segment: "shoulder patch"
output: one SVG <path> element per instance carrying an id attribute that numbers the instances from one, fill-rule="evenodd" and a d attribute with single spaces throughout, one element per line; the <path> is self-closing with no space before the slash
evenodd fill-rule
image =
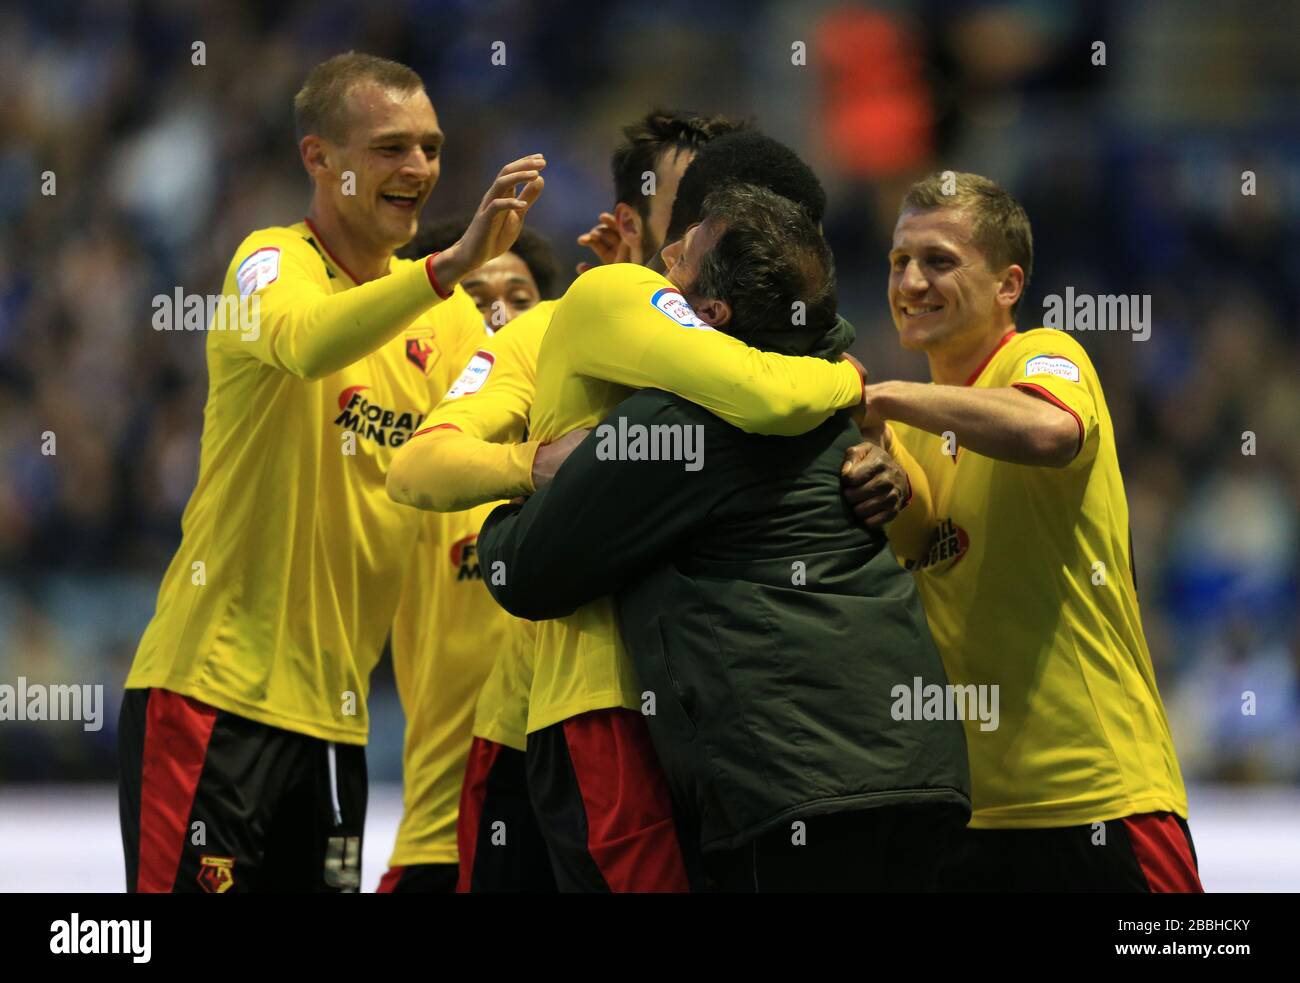
<path id="1" fill-rule="evenodd" d="M 484 385 L 495 363 L 495 358 L 491 353 L 484 350 L 480 350 L 474 354 L 447 393 L 444 399 L 454 399 L 477 392 Z"/>
<path id="2" fill-rule="evenodd" d="M 236 271 L 236 283 L 240 296 L 247 296 L 261 290 L 279 278 L 281 250 L 277 247 L 263 247 L 250 254 L 239 266 Z"/>
<path id="3" fill-rule="evenodd" d="M 1074 382 L 1080 382 L 1080 370 L 1074 362 L 1064 356 L 1052 355 L 1040 355 L 1032 358 L 1026 363 L 1025 377 L 1044 375 L 1051 375 Z"/>
<path id="4" fill-rule="evenodd" d="M 713 330 L 711 326 L 700 320 L 682 294 L 674 288 L 661 288 L 654 293 L 651 298 L 651 304 L 675 322 L 685 327 L 706 330 Z"/>

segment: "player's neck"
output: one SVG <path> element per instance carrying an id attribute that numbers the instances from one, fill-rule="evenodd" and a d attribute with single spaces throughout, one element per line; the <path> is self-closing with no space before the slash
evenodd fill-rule
<path id="1" fill-rule="evenodd" d="M 973 377 L 983 368 L 1000 345 L 1007 332 L 1014 330 L 1014 324 L 1007 323 L 994 326 L 969 338 L 964 337 L 956 339 L 944 346 L 928 350 L 927 354 L 932 381 L 938 384 L 964 386 L 973 381 Z"/>
<path id="2" fill-rule="evenodd" d="M 393 251 L 365 243 L 350 234 L 336 213 L 326 209 L 318 209 L 314 203 L 307 213 L 308 222 L 321 240 L 321 244 L 335 264 L 341 266 L 344 272 L 359 284 L 378 279 L 389 272 Z"/>

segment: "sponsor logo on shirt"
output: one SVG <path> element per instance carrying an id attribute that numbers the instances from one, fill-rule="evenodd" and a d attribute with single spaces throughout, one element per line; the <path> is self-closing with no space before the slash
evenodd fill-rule
<path id="1" fill-rule="evenodd" d="M 473 533 L 459 540 L 451 546 L 450 557 L 453 567 L 457 569 L 457 581 L 470 580 L 482 580 L 482 576 L 476 547 L 477 533 Z"/>
<path id="2" fill-rule="evenodd" d="M 1025 377 L 1044 375 L 1051 375 L 1074 382 L 1080 382 L 1080 371 L 1077 365 L 1069 359 L 1062 356 L 1048 355 L 1041 355 L 1030 359 L 1026 364 Z"/>
<path id="3" fill-rule="evenodd" d="M 652 295 L 651 304 L 675 322 L 685 327 L 706 330 L 713 330 L 709 325 L 699 319 L 693 309 L 680 292 L 673 288 L 661 288 Z"/>
<path id="4" fill-rule="evenodd" d="M 491 353 L 480 349 L 470 360 L 458 378 L 446 394 L 445 399 L 454 399 L 477 392 L 485 383 L 494 365 L 495 359 Z"/>
<path id="5" fill-rule="evenodd" d="M 964 557 L 969 547 L 969 535 L 964 529 L 956 524 L 950 517 L 941 521 L 925 557 L 919 563 L 908 561 L 908 569 L 927 569 L 931 572 L 939 572 L 935 568 L 942 564 L 947 564 L 946 569 L 951 569 Z"/>
<path id="6" fill-rule="evenodd" d="M 239 266 L 236 271 L 236 285 L 241 296 L 248 296 L 266 287 L 278 279 L 280 267 L 280 249 L 276 247 L 265 247 L 257 250 L 248 256 Z"/>
<path id="7" fill-rule="evenodd" d="M 371 388 L 365 385 L 356 385 L 343 390 L 337 398 L 341 412 L 334 422 L 338 426 L 380 446 L 399 447 L 408 440 L 422 419 L 422 414 L 411 412 L 401 412 L 385 407 L 362 394 Z"/>

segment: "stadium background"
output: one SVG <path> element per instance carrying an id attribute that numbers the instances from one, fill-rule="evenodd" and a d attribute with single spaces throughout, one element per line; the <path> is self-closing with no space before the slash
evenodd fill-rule
<path id="1" fill-rule="evenodd" d="M 235 4 L 225 0 L 135 3 L 23 0 L 0 11 L 0 400 L 0 682 L 103 683 L 107 703 L 102 731 L 55 723 L 0 722 L 0 888 L 119 886 L 114 794 L 116 706 L 195 477 L 206 381 L 203 334 L 152 330 L 153 295 L 217 292 L 233 248 L 249 229 L 300 219 L 309 194 L 292 139 L 291 99 L 311 64 L 348 47 L 393 57 L 421 72 L 449 140 L 425 220 L 469 209 L 501 162 L 538 149 L 548 157 L 547 190 L 529 223 L 552 240 L 567 270 L 585 256 L 572 240 L 612 204 L 607 160 L 621 126 L 653 104 L 746 115 L 805 154 L 826 181 L 844 312 L 859 328 L 856 352 L 876 378 L 925 378 L 924 359 L 899 351 L 884 302 L 887 243 L 900 190 L 920 172 L 948 167 L 989 174 L 1020 195 L 1036 230 L 1036 269 L 1019 326 L 1034 327 L 1047 293 L 1150 294 L 1153 326 L 1145 343 L 1122 333 L 1080 334 L 1106 385 L 1127 485 L 1144 621 L 1191 796 L 1207 888 L 1298 888 L 1300 872 L 1293 825 L 1300 808 L 1300 635 L 1297 630 L 1300 370 L 1300 6 L 1284 3 L 1129 2 L 706 3 L 342 2 Z M 390 845 L 403 723 L 386 665 L 375 675 L 366 884 L 372 887 Z M 1242 715 L 1242 692 L 1257 693 L 1258 714 Z M 56 432 L 57 455 L 41 454 L 43 432 Z M 794 41 L 807 44 L 807 65 L 792 64 Z M 1106 42 L 1106 65 L 1093 65 L 1093 41 Z M 1256 174 L 1257 194 L 1241 194 L 1245 170 Z M 1243 431 L 1256 434 L 1257 454 L 1243 455 Z M 505 42 L 506 65 L 492 64 L 493 42 Z M 55 172 L 56 194 L 41 194 L 44 172 Z"/>

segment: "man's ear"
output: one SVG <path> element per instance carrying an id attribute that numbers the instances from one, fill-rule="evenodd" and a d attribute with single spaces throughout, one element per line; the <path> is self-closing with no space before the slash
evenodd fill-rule
<path id="1" fill-rule="evenodd" d="M 716 299 L 708 299 L 692 305 L 697 316 L 704 322 L 712 327 L 718 328 L 726 326 L 730 322 L 732 315 L 732 309 L 727 301 Z"/>
<path id="2" fill-rule="evenodd" d="M 997 298 L 1008 310 L 1022 297 L 1025 283 L 1024 269 L 1016 264 L 1012 264 L 1005 270 L 999 283 Z"/>
<path id="3" fill-rule="evenodd" d="M 628 248 L 633 262 L 639 263 L 643 261 L 642 244 L 643 222 L 642 218 L 635 208 L 623 202 L 618 202 L 615 207 L 614 213 L 616 230 Z"/>
<path id="4" fill-rule="evenodd" d="M 310 134 L 302 138 L 299 146 L 301 159 L 309 175 L 314 178 L 324 172 L 329 170 L 329 149 L 324 139 L 319 136 Z"/>

